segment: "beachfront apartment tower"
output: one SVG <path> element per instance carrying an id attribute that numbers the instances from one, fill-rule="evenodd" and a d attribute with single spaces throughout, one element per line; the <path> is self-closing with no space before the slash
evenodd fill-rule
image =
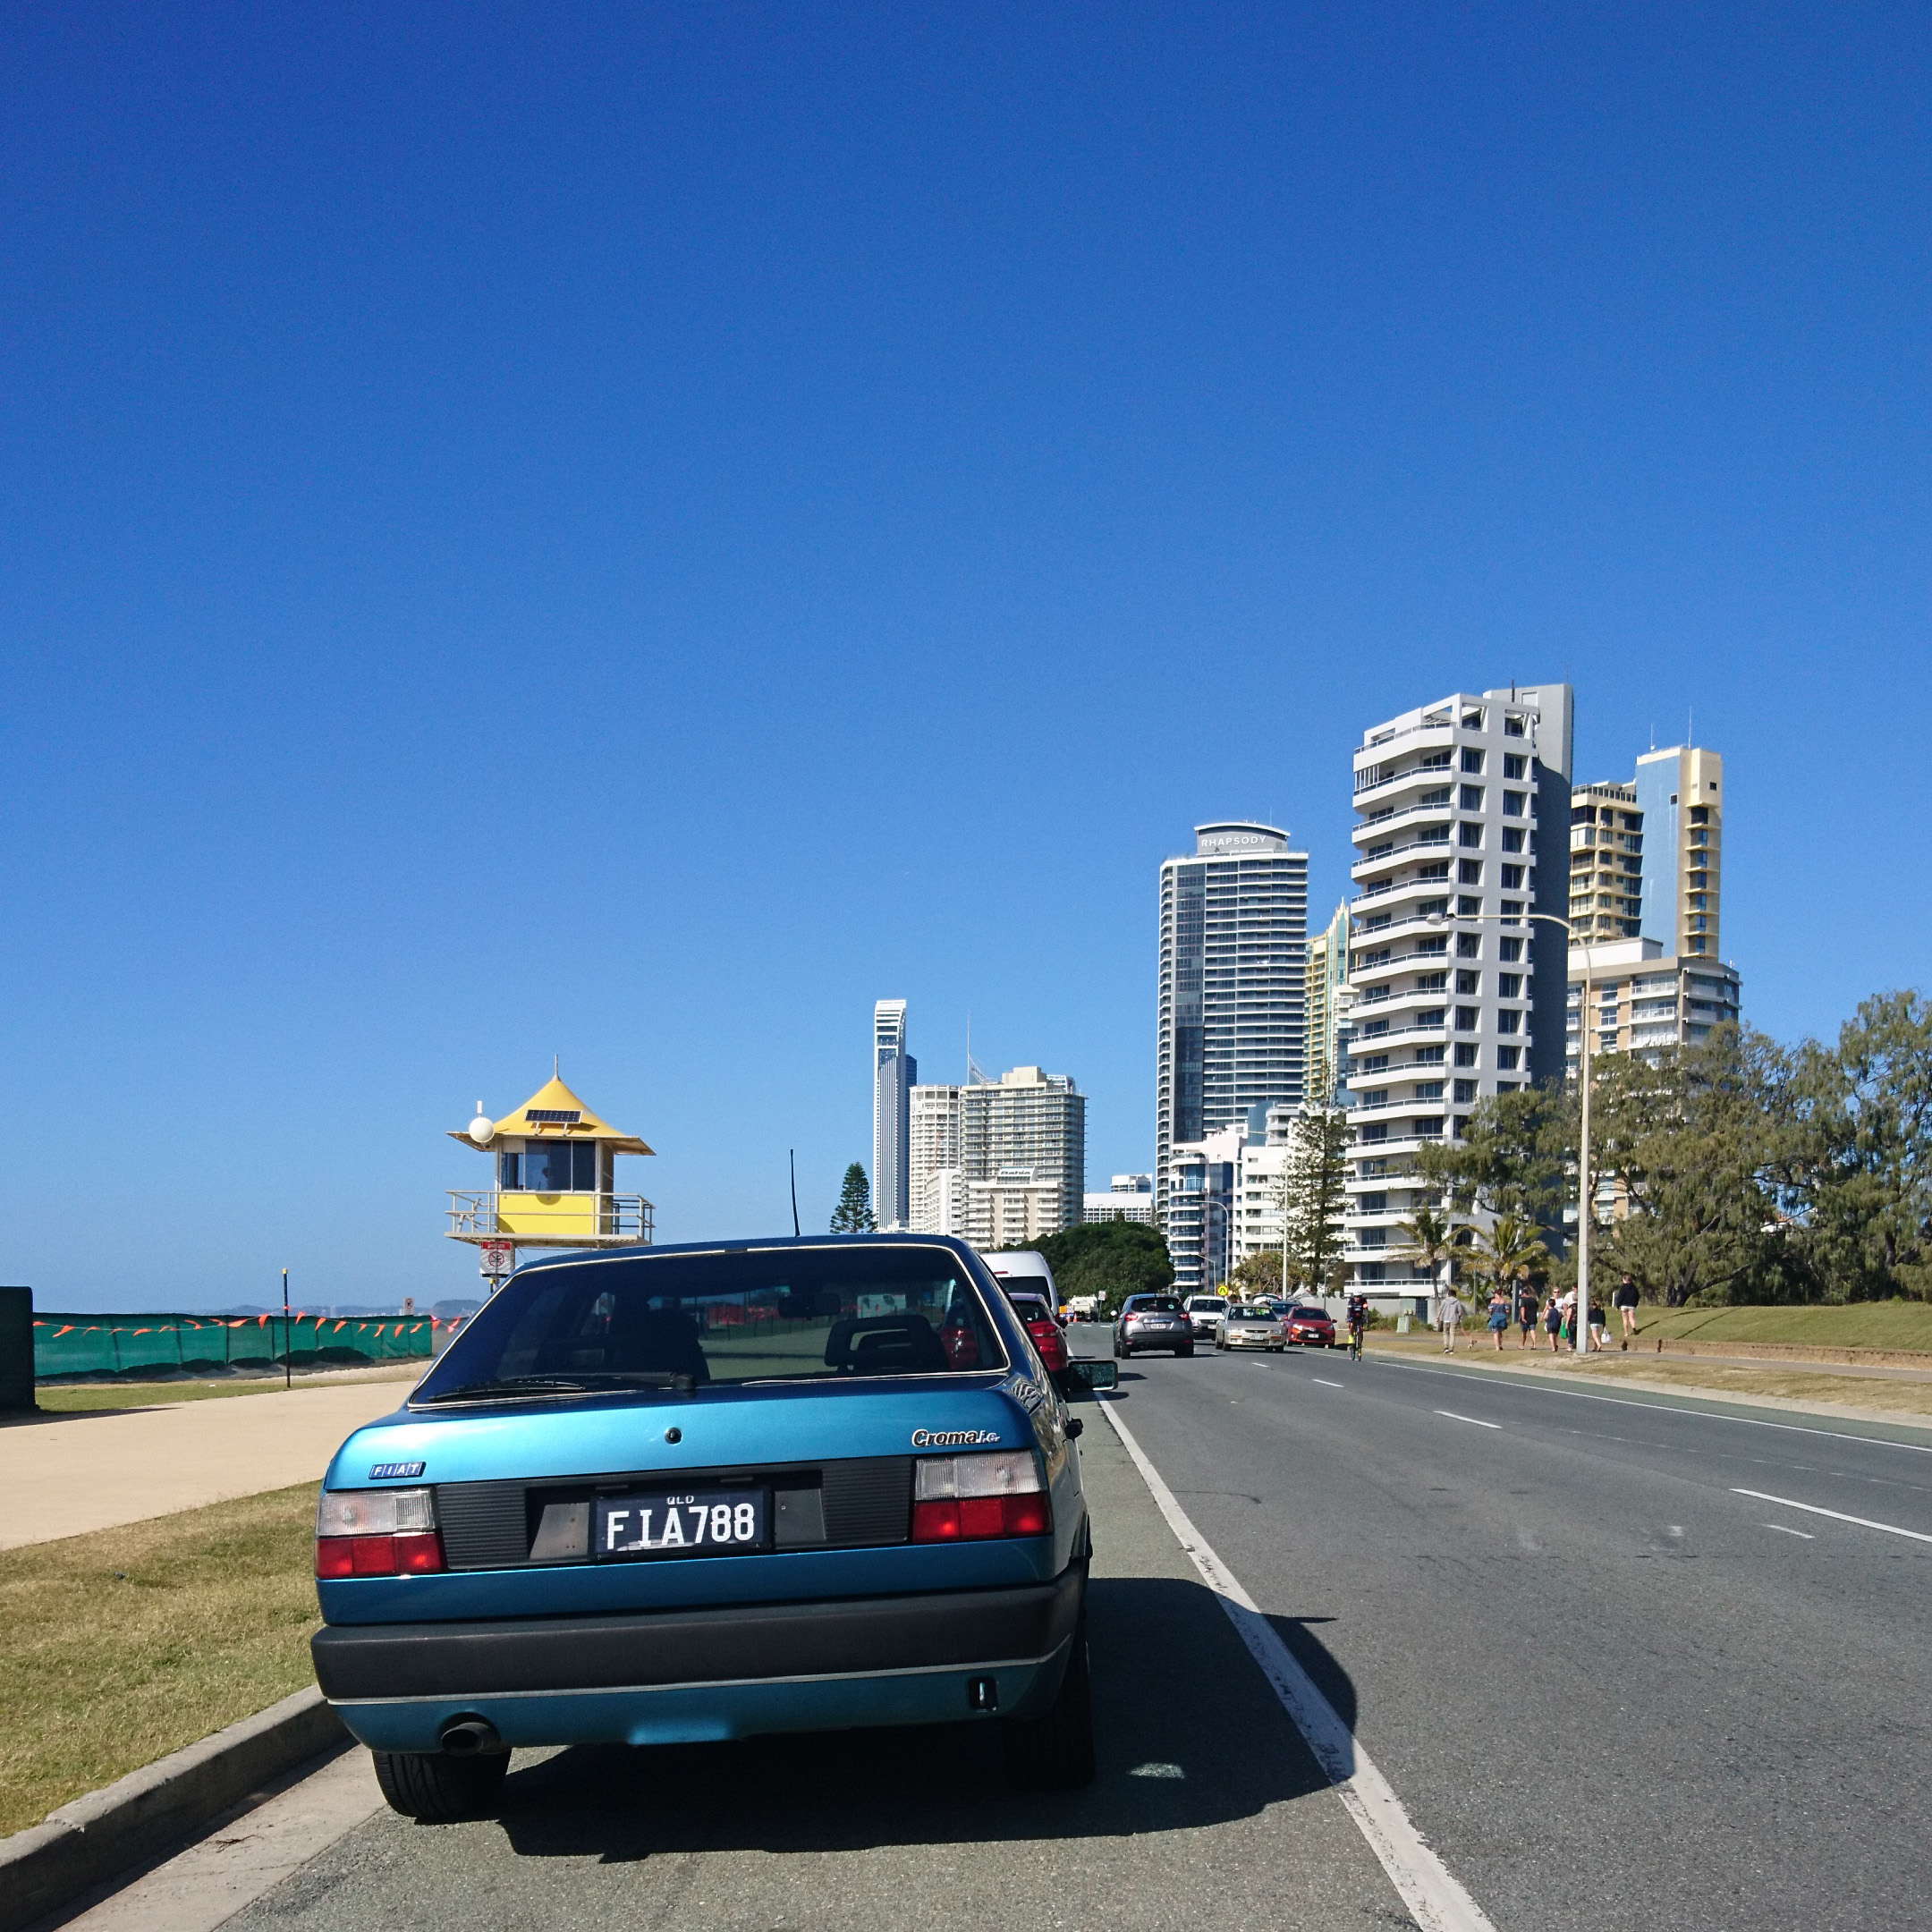
<path id="1" fill-rule="evenodd" d="M 1425 1142 L 1456 1137 L 1479 1099 L 1563 1074 L 1567 951 L 1563 929 L 1527 915 L 1568 915 L 1573 695 L 1566 684 L 1542 684 L 1453 695 L 1371 727 L 1352 756 L 1355 858 L 1349 979 L 1353 990 L 1348 1066 L 1352 1138 L 1346 1257 L 1357 1285 L 1373 1296 L 1427 1295 L 1432 1284 L 1413 1264 L 1387 1255 L 1402 1245 L 1399 1224 L 1430 1200 L 1417 1184 L 1416 1157 Z"/>
<path id="2" fill-rule="evenodd" d="M 1306 969 L 1308 854 L 1290 850 L 1287 832 L 1254 822 L 1221 821 L 1197 826 L 1195 852 L 1166 860 L 1160 868 L 1155 1208 L 1156 1224 L 1168 1233 L 1169 1163 L 1176 1147 L 1196 1148 L 1228 1127 L 1243 1127 L 1254 1106 L 1303 1100 L 1307 1057 Z"/>
<path id="3" fill-rule="evenodd" d="M 907 1050 L 907 1003 L 902 999 L 877 1001 L 875 1009 L 874 1057 L 873 1212 L 880 1230 L 904 1229 L 910 1222 L 910 1094 L 917 1077 L 916 1063 Z"/>

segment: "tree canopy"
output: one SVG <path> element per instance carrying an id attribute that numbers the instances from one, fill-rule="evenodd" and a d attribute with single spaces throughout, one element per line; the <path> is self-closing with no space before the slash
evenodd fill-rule
<path id="1" fill-rule="evenodd" d="M 1164 1238 L 1157 1230 L 1141 1224 L 1116 1219 L 1080 1224 L 1030 1244 L 1046 1259 L 1063 1297 L 1100 1295 L 1114 1307 L 1128 1294 L 1165 1292 L 1173 1287 L 1174 1272 Z"/>
<path id="2" fill-rule="evenodd" d="M 1648 1299 L 1667 1301 L 1846 1301 L 1894 1297 L 1932 1298 L 1932 1005 L 1911 990 L 1868 999 L 1830 1046 L 1809 1040 L 1792 1051 L 1746 1025 L 1720 1025 L 1701 1041 L 1654 1053 L 1592 1055 L 1591 1177 L 1579 1189 L 1579 1094 L 1555 1085 L 1486 1098 L 1470 1117 L 1463 1139 L 1424 1148 L 1418 1166 L 1452 1212 L 1529 1219 L 1555 1250 L 1581 1191 L 1592 1203 L 1592 1252 L 1600 1266 L 1630 1275 Z"/>

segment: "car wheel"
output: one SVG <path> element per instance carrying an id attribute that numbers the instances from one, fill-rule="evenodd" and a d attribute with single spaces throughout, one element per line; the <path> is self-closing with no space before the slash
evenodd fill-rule
<path id="1" fill-rule="evenodd" d="M 1188 1343 L 1178 1348 L 1175 1352 L 1179 1355 L 1183 1357 L 1191 1358 L 1195 1351 L 1192 1343 Z"/>
<path id="2" fill-rule="evenodd" d="M 1011 1781 L 1027 1789 L 1072 1791 L 1091 1784 L 1095 1772 L 1088 1650 L 1083 1612 L 1072 1639 L 1072 1653 L 1055 1704 L 1038 1719 L 1003 1719 L 1005 1765 Z"/>
<path id="3" fill-rule="evenodd" d="M 458 1758 L 444 1753 L 396 1753 L 371 1750 L 377 1784 L 390 1808 L 401 1815 L 425 1822 L 440 1823 L 491 1816 L 496 1811 L 511 1758 L 507 1751 Z"/>

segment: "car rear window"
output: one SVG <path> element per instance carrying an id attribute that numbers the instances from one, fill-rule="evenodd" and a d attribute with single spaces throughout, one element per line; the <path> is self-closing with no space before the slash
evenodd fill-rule
<path id="1" fill-rule="evenodd" d="M 1004 1368 L 1008 1360 L 971 1279 L 948 1250 L 895 1245 L 874 1250 L 835 1248 L 574 1260 L 521 1271 L 463 1329 L 411 1400 L 417 1405 L 475 1397 L 556 1394 Z"/>
<path id="2" fill-rule="evenodd" d="M 1182 1312 L 1179 1298 L 1169 1296 L 1142 1296 L 1134 1298 L 1127 1304 L 1129 1311 L 1137 1313 L 1157 1312 Z"/>

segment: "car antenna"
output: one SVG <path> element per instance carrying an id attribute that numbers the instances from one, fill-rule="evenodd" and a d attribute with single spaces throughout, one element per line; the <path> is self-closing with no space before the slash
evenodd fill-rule
<path id="1" fill-rule="evenodd" d="M 792 1208 L 794 1224 L 794 1238 L 801 1238 L 796 1192 L 795 1165 L 795 1150 L 788 1150 L 788 1158 L 790 1165 Z"/>

